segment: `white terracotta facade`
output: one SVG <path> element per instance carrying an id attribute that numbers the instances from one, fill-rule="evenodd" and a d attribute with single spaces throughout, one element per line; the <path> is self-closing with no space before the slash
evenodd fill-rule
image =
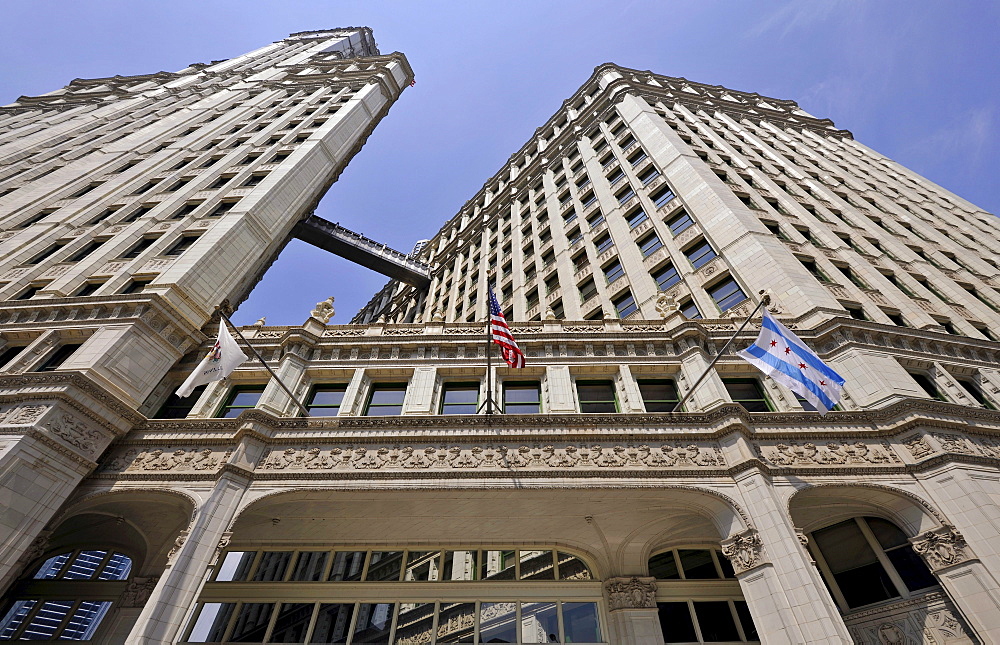
<path id="1" fill-rule="evenodd" d="M 241 301 L 413 76 L 402 54 L 380 55 L 365 27 L 297 34 L 239 58 L 146 77 L 78 80 L 58 92 L 0 107 L 0 297 L 6 298 L 0 329 L 8 359 L 0 368 L 0 573 L 5 594 L 0 639 L 68 636 L 74 625 L 97 625 L 83 639 L 104 643 L 260 642 L 445 643 L 999 643 L 1000 620 L 1000 380 L 998 236 L 994 217 L 852 140 L 850 134 L 788 102 L 604 64 L 416 256 L 432 268 L 428 291 L 392 282 L 348 325 L 329 325 L 330 310 L 321 306 L 299 327 L 246 326 L 241 331 L 313 415 L 306 419 L 266 370 L 252 361 L 185 404 L 168 398 L 213 341 L 216 303 Z M 773 296 L 770 310 L 847 379 L 841 408 L 822 418 L 727 350 L 682 411 L 670 412 L 757 303 L 761 289 Z M 495 284 L 528 366 L 486 373 L 483 324 L 487 284 Z M 476 414 L 490 380 L 504 415 Z M 101 580 L 96 573 L 127 559 L 131 566 Z M 735 345 L 742 349 L 756 334 L 753 323 Z"/>

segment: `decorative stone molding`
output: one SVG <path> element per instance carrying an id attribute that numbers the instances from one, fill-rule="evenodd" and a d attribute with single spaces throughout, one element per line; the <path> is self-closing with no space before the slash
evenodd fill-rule
<path id="1" fill-rule="evenodd" d="M 921 435 L 914 435 L 903 439 L 902 442 L 910 452 L 915 459 L 921 459 L 926 456 L 932 454 L 934 450 Z"/>
<path id="2" fill-rule="evenodd" d="M 217 452 L 210 448 L 159 448 L 148 450 L 133 449 L 115 452 L 101 467 L 101 472 L 164 471 L 216 471 L 220 465 L 227 460 L 231 450 Z"/>
<path id="3" fill-rule="evenodd" d="M 657 608 L 655 596 L 657 585 L 654 577 L 620 577 L 610 579 L 605 582 L 604 586 L 608 596 L 609 609 L 613 611 L 623 609 L 653 609 Z"/>
<path id="4" fill-rule="evenodd" d="M 966 551 L 967 543 L 959 532 L 952 526 L 946 524 L 941 527 L 925 532 L 910 540 L 915 551 L 923 557 L 933 572 L 961 563 L 971 558 Z"/>
<path id="5" fill-rule="evenodd" d="M 42 405 L 23 405 L 10 408 L 0 413 L 0 421 L 5 425 L 25 425 L 32 424 L 40 418 L 48 408 L 48 406 Z"/>
<path id="6" fill-rule="evenodd" d="M 118 606 L 124 608 L 140 608 L 144 606 L 150 597 L 159 579 L 158 577 L 134 577 L 127 585 L 124 591 L 119 598 Z"/>
<path id="7" fill-rule="evenodd" d="M 739 574 L 755 568 L 765 563 L 763 555 L 763 544 L 756 529 L 750 528 L 742 532 L 735 534 L 721 542 L 722 553 L 729 559 L 733 566 L 735 573 Z"/>
<path id="8" fill-rule="evenodd" d="M 62 440 L 78 449 L 81 453 L 89 457 L 93 457 L 98 453 L 100 445 L 104 442 L 105 436 L 99 430 L 92 428 L 85 422 L 67 413 L 62 412 L 49 422 L 47 427 L 50 432 Z"/>
<path id="9" fill-rule="evenodd" d="M 191 532 L 191 524 L 186 529 L 182 530 L 174 540 L 174 545 L 168 553 L 167 558 L 167 567 L 172 566 L 177 554 L 184 545 L 189 537 Z"/>
<path id="10" fill-rule="evenodd" d="M 906 600 L 880 606 L 874 609 L 851 612 L 844 616 L 845 622 L 855 643 L 869 643 L 881 645 L 901 645 L 913 643 L 953 643 L 957 645 L 971 645 L 976 642 L 969 637 L 968 628 L 963 623 L 954 607 L 941 592 L 932 592 Z"/>
<path id="11" fill-rule="evenodd" d="M 772 446 L 757 445 L 758 451 L 762 459 L 772 465 L 781 466 L 799 466 L 873 464 L 886 464 L 901 463 L 888 442 L 870 443 L 858 441 L 853 443 L 826 442 L 825 446 L 807 442 L 801 444 L 797 442 L 777 443 Z"/>
<path id="12" fill-rule="evenodd" d="M 264 461 L 261 470 L 385 470 L 442 469 L 466 470 L 485 469 L 571 469 L 717 468 L 726 466 L 719 446 L 678 442 L 659 446 L 639 445 L 523 445 L 518 447 L 500 446 L 388 446 L 376 447 L 354 446 L 326 448 L 316 447 L 293 447 L 272 451 Z"/>

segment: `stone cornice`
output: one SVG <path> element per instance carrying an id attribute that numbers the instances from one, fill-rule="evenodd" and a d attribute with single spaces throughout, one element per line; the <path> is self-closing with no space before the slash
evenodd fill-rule
<path id="1" fill-rule="evenodd" d="M 104 426 L 108 425 L 108 419 L 102 416 L 82 403 L 73 391 L 75 390 L 93 398 L 119 418 L 121 424 L 135 426 L 145 422 L 145 417 L 111 394 L 81 371 L 58 371 L 0 375 L 0 404 L 9 404 L 35 400 L 61 400 L 89 418 Z M 116 432 L 121 432 L 121 428 L 116 428 Z"/>

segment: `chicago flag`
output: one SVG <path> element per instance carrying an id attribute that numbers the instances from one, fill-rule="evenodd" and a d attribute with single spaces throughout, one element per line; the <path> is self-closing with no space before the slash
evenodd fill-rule
<path id="1" fill-rule="evenodd" d="M 220 319 L 220 327 L 218 336 L 214 345 L 194 370 L 176 392 L 178 397 L 188 397 L 197 386 L 228 377 L 230 373 L 247 359 L 230 333 L 224 321 Z"/>
<path id="2" fill-rule="evenodd" d="M 765 309 L 759 338 L 752 344 L 737 354 L 769 376 L 811 403 L 821 415 L 825 415 L 840 399 L 844 379 L 826 364 L 791 331 L 775 319 Z"/>

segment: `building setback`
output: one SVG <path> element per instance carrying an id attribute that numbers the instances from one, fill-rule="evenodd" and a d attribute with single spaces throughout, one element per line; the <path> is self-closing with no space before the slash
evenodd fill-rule
<path id="1" fill-rule="evenodd" d="M 432 239 L 414 247 L 412 265 L 429 273 L 429 287 L 389 282 L 348 325 L 329 325 L 333 307 L 321 302 L 300 327 L 245 326 L 242 332 L 311 412 L 305 419 L 261 365 L 251 362 L 184 401 L 169 396 L 211 344 L 218 301 L 240 302 L 413 75 L 401 54 L 379 56 L 367 28 L 300 33 L 245 56 L 172 74 L 76 81 L 63 90 L 0 108 L 1 336 L 0 359 L 3 606 L 0 639 L 59 638 L 111 643 L 241 642 L 330 643 L 1000 643 L 1000 379 L 998 234 L 993 216 L 854 141 L 850 134 L 786 101 L 605 64 Z M 773 297 L 769 309 L 848 380 L 839 409 L 823 417 L 728 350 L 679 413 L 672 409 L 758 302 L 763 289 Z M 485 372 L 486 286 L 494 285 L 528 365 Z M 492 377 L 502 415 L 477 414 Z M 753 323 L 737 349 L 757 335 Z"/>

